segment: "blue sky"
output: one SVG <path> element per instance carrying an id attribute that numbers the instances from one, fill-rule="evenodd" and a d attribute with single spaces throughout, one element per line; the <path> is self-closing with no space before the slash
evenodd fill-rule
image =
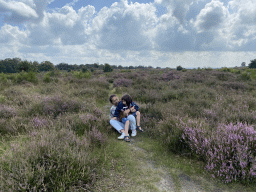
<path id="1" fill-rule="evenodd" d="M 102 64 L 107 63 L 112 65 L 135 66 L 140 65 L 158 67 L 169 67 L 174 68 L 179 65 L 186 68 L 209 67 L 215 68 L 240 66 L 242 62 L 250 63 L 256 56 L 256 0 L 139 0 L 135 1 L 125 0 L 106 0 L 102 1 L 96 0 L 0 0 L 0 59 L 19 57 L 24 60 L 43 62 L 47 60 L 57 64 L 63 62 L 71 64 L 82 64 L 98 62 Z"/>

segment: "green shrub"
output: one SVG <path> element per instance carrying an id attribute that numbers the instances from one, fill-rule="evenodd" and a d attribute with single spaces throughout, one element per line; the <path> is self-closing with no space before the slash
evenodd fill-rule
<path id="1" fill-rule="evenodd" d="M 90 79 L 91 77 L 91 72 L 89 71 L 85 72 L 85 73 L 81 71 L 77 71 L 79 72 L 73 72 L 73 74 L 76 78 L 80 79 L 83 78 Z"/>
<path id="2" fill-rule="evenodd" d="M 49 74 L 45 74 L 43 80 L 45 83 L 48 83 L 52 81 L 52 80 Z"/>
<path id="3" fill-rule="evenodd" d="M 27 72 L 29 73 L 25 72 L 22 72 L 18 74 L 17 77 L 17 83 L 19 83 L 25 80 L 26 81 L 34 83 L 38 83 L 38 78 L 36 77 L 36 73 L 34 72 Z"/>
<path id="4" fill-rule="evenodd" d="M 242 72 L 241 76 L 240 76 L 242 80 L 250 80 L 251 79 L 250 74 L 246 72 Z"/>

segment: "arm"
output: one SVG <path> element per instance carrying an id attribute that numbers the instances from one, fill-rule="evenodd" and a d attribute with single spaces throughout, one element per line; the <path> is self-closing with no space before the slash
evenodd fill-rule
<path id="1" fill-rule="evenodd" d="M 118 118 L 119 116 L 119 112 L 120 114 L 121 108 L 119 104 L 118 105 L 116 108 L 115 112 L 113 116 L 114 117 Z"/>
<path id="2" fill-rule="evenodd" d="M 133 107 L 131 107 L 135 109 L 134 111 L 132 108 L 132 112 L 135 112 L 139 110 L 139 106 L 134 102 L 132 104 Z"/>

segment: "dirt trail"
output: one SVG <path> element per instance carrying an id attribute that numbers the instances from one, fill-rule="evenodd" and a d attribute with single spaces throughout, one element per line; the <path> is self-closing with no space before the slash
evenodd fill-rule
<path id="1" fill-rule="evenodd" d="M 178 192 L 176 191 L 185 192 L 197 192 L 202 191 L 200 192 L 207 191 L 213 191 L 217 192 L 218 191 L 223 191 L 213 186 L 213 190 L 205 190 L 200 184 L 200 180 L 195 181 L 189 176 L 183 173 L 179 173 L 178 176 L 178 181 L 174 181 L 176 180 L 171 176 L 171 173 L 166 169 L 168 168 L 156 166 L 156 163 L 153 161 L 151 159 L 152 154 L 141 148 L 137 146 L 136 145 L 136 136 L 135 138 L 131 138 L 131 142 L 129 145 L 131 148 L 131 150 L 139 151 L 145 155 L 145 159 L 140 159 L 140 161 L 143 161 L 143 165 L 142 169 L 151 169 L 160 179 L 160 181 L 154 183 L 155 187 L 161 192 L 167 191 L 168 192 Z"/>

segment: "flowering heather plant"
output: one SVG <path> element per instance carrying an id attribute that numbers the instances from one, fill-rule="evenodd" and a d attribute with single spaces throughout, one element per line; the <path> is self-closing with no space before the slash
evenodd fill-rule
<path id="1" fill-rule="evenodd" d="M 31 120 L 34 127 L 39 128 L 40 128 L 47 125 L 48 123 L 48 121 L 44 119 L 41 119 L 37 117 L 35 118 L 34 118 Z"/>
<path id="2" fill-rule="evenodd" d="M 62 98 L 59 96 L 55 96 L 53 97 L 47 97 L 39 104 L 37 104 L 30 109 L 30 114 L 33 115 L 37 114 L 37 113 L 46 115 L 50 115 L 56 117 L 61 114 L 68 112 L 79 112 L 81 106 L 77 101 L 67 100 L 67 101 Z"/>
<path id="3" fill-rule="evenodd" d="M 121 86 L 126 87 L 130 87 L 131 86 L 133 81 L 129 79 L 121 78 L 119 79 L 115 79 L 113 83 L 113 87 L 120 87 Z"/>
<path id="4" fill-rule="evenodd" d="M 17 114 L 15 109 L 7 106 L 5 105 L 0 105 L 0 118 L 10 118 L 16 116 L 16 114 Z"/>
<path id="5" fill-rule="evenodd" d="M 92 160 L 93 156 L 89 156 L 87 152 L 89 145 L 87 138 L 78 138 L 71 130 L 64 129 L 57 131 L 53 129 L 49 131 L 43 130 L 37 133 L 33 131 L 28 138 L 21 143 L 21 145 L 13 143 L 11 146 L 10 150 L 6 150 L 4 154 L 1 156 L 0 167 L 0 176 L 5 179 L 0 179 L 0 187 L 1 191 L 75 191 L 70 189 L 73 187 L 88 189 L 94 182 L 90 176 L 93 173 L 90 167 L 94 167 L 100 163 L 96 160 Z"/>
<path id="6" fill-rule="evenodd" d="M 110 88 L 109 87 L 109 83 L 105 77 L 99 77 L 101 78 L 96 78 L 98 79 L 94 78 L 89 80 L 88 83 L 89 86 L 98 87 L 106 89 Z"/>
<path id="7" fill-rule="evenodd" d="M 205 168 L 206 170 L 211 172 L 213 177 L 218 177 L 222 179 L 226 183 L 234 181 L 239 180 L 247 182 L 255 180 L 256 176 L 256 132 L 253 127 L 242 123 L 233 124 L 231 123 L 227 125 L 223 124 L 219 124 L 215 132 L 208 134 L 203 130 L 201 126 L 194 128 L 186 126 L 184 128 L 183 138 L 189 145 L 192 151 L 203 158 L 207 164 Z"/>
<path id="8" fill-rule="evenodd" d="M 160 80 L 167 81 L 165 82 L 176 79 L 180 79 L 180 75 L 178 74 L 176 74 L 172 71 L 167 72 L 169 73 L 163 73 L 161 77 L 160 76 Z"/>
<path id="9" fill-rule="evenodd" d="M 91 142 L 92 145 L 95 146 L 104 146 L 106 144 L 107 138 L 104 134 L 101 133 L 98 129 L 93 126 L 91 131 L 89 131 L 88 136 L 90 138 Z"/>

